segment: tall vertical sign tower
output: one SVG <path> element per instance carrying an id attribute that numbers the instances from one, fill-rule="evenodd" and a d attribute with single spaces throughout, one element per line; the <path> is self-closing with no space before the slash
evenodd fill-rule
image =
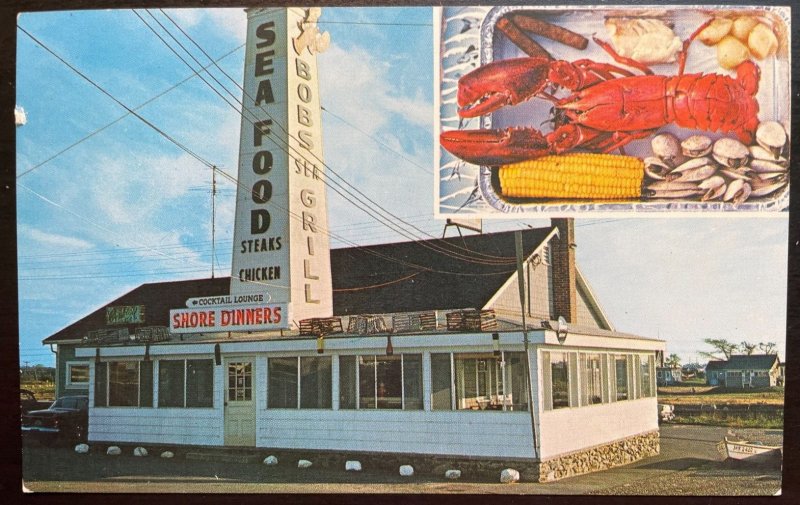
<path id="1" fill-rule="evenodd" d="M 259 8 L 247 10 L 248 19 L 244 79 L 244 106 L 242 114 L 231 284 L 231 295 L 266 293 L 269 302 L 288 302 L 288 317 L 292 324 L 311 317 L 332 316 L 332 294 L 320 107 L 316 54 L 327 48 L 330 36 L 319 31 L 315 22 L 321 13 L 319 8 Z"/>

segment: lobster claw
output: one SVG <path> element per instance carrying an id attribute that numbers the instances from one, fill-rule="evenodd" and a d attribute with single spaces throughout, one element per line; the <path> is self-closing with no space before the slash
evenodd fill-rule
<path id="1" fill-rule="evenodd" d="M 509 128 L 502 130 L 454 130 L 441 133 L 440 138 L 440 145 L 455 156 L 472 164 L 494 166 L 541 157 L 551 152 L 550 145 L 547 138 L 540 132 L 532 128 Z"/>
<path id="2" fill-rule="evenodd" d="M 457 102 L 460 108 L 458 112 L 459 116 L 465 118 L 475 117 L 490 113 L 506 105 L 514 105 L 529 99 L 542 91 L 549 82 L 548 77 L 550 62 L 547 58 L 530 57 L 495 61 L 482 66 L 460 78 L 458 84 Z"/>

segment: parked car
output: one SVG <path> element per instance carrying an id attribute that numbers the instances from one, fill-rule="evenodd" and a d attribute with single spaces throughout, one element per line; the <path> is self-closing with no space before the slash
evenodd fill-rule
<path id="1" fill-rule="evenodd" d="M 78 442 L 85 441 L 88 424 L 88 396 L 65 396 L 57 399 L 48 409 L 31 411 L 22 416 L 22 436 L 35 438 L 42 442 L 49 444 L 60 442 Z"/>
<path id="2" fill-rule="evenodd" d="M 25 414 L 31 411 L 47 408 L 51 402 L 37 400 L 32 391 L 25 389 L 20 389 L 20 400 L 21 414 Z"/>

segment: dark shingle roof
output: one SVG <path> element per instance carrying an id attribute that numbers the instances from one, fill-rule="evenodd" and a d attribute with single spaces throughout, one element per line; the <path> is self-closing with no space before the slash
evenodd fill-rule
<path id="1" fill-rule="evenodd" d="M 721 370 L 725 369 L 726 361 L 720 360 L 712 360 L 707 363 L 706 367 L 706 371 L 717 370 Z"/>
<path id="2" fill-rule="evenodd" d="M 730 357 L 725 366 L 725 369 L 729 370 L 738 369 L 771 369 L 778 359 L 777 354 L 764 354 L 760 355 L 734 355 Z"/>
<path id="3" fill-rule="evenodd" d="M 337 249 L 331 250 L 334 315 L 342 315 L 472 308 L 482 308 L 516 270 L 514 232 L 504 232 L 451 238 Z M 106 328 L 105 312 L 107 306 L 146 305 L 145 324 L 128 326 L 132 333 L 137 326 L 163 326 L 168 324 L 170 309 L 184 307 L 188 298 L 229 294 L 230 277 L 143 284 L 45 339 L 44 344 L 82 338 L 88 331 Z M 523 230 L 523 248 L 525 256 L 530 255 L 551 232 L 552 228 Z M 502 264 L 497 264 L 498 257 L 506 258 Z"/>

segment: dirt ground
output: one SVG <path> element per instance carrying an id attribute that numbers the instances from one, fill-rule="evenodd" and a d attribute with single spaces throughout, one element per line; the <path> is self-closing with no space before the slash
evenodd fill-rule
<path id="1" fill-rule="evenodd" d="M 521 482 L 512 485 L 499 483 L 499 475 L 474 476 L 455 481 L 445 479 L 443 475 L 417 475 L 402 478 L 398 473 L 366 468 L 361 472 L 347 472 L 343 469 L 321 468 L 297 469 L 297 461 L 280 461 L 277 466 L 266 466 L 259 461 L 248 463 L 230 463 L 185 459 L 186 449 L 175 448 L 175 459 L 163 459 L 154 454 L 144 458 L 134 457 L 129 447 L 122 456 L 106 456 L 104 443 L 93 445 L 90 454 L 77 454 L 69 447 L 47 448 L 33 442 L 23 445 L 23 485 L 31 492 L 77 492 L 280 493 L 426 493 L 512 494 L 689 495 L 752 495 L 771 496 L 781 489 L 781 473 L 779 468 L 735 466 L 723 460 L 716 445 L 727 433 L 727 428 L 702 426 L 670 425 L 661 427 L 661 455 L 625 466 L 550 483 L 529 482 L 524 475 Z M 772 443 L 782 443 L 782 433 L 778 430 L 749 430 L 735 435 Z"/>

